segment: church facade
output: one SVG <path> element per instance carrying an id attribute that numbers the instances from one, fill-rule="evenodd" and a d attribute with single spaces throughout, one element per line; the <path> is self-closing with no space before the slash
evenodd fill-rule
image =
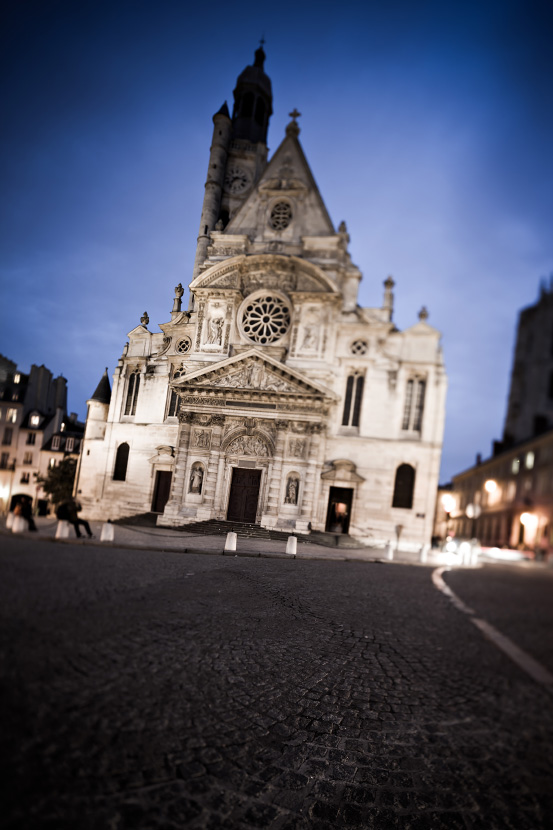
<path id="1" fill-rule="evenodd" d="M 77 490 L 89 518 L 115 518 L 154 510 L 161 525 L 178 526 L 209 519 L 250 522 L 301 534 L 316 530 L 350 534 L 375 545 L 400 536 L 404 544 L 416 546 L 430 542 L 441 453 L 447 383 L 438 331 L 428 324 L 425 308 L 411 327 L 400 332 L 393 323 L 393 279 L 384 280 L 382 306 L 363 309 L 356 303 L 361 274 L 348 255 L 349 238 L 344 222 L 335 230 L 302 150 L 296 111 L 277 150 L 268 161 L 266 139 L 272 107 L 271 83 L 263 69 L 265 54 L 258 48 L 254 62 L 237 78 L 232 116 L 225 105 L 213 118 L 214 126 L 188 310 L 182 308 L 183 287 L 177 285 L 169 321 L 156 333 L 149 331 L 147 313 L 128 336 L 129 341 L 114 373 L 112 391 L 106 373 L 90 402 Z"/>

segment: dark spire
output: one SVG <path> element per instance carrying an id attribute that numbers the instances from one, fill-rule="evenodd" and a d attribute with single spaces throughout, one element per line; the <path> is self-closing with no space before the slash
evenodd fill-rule
<path id="1" fill-rule="evenodd" d="M 214 117 L 220 115 L 226 116 L 226 117 L 230 118 L 230 115 L 227 102 L 226 100 L 218 111 L 216 112 Z"/>
<path id="2" fill-rule="evenodd" d="M 262 45 L 255 51 L 254 65 L 248 65 L 239 76 L 234 91 L 234 106 L 232 119 L 233 125 L 233 139 L 244 139 L 252 143 L 266 142 L 269 119 L 272 112 L 272 94 L 271 81 L 264 71 L 265 54 Z"/>
<path id="3" fill-rule="evenodd" d="M 108 374 L 108 368 L 106 367 L 105 371 L 91 399 L 100 403 L 109 404 L 111 399 L 111 389 Z"/>

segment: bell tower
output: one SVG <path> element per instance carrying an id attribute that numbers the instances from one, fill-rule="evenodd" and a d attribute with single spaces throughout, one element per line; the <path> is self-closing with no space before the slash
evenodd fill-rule
<path id="1" fill-rule="evenodd" d="M 234 91 L 234 107 L 231 119 L 226 101 L 213 118 L 214 125 L 196 253 L 192 279 L 196 278 L 202 269 L 210 242 L 210 235 L 213 230 L 223 230 L 249 194 L 266 168 L 268 150 L 266 142 L 269 120 L 272 113 L 272 94 L 271 81 L 264 71 L 265 54 L 262 45 L 255 51 L 254 65 L 248 65 L 238 77 Z"/>

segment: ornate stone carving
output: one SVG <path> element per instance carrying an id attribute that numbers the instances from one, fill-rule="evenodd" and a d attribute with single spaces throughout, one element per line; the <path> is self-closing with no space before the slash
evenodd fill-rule
<path id="1" fill-rule="evenodd" d="M 215 414 L 211 416 L 211 421 L 214 426 L 222 426 L 225 422 L 225 416 L 220 414 Z"/>
<path id="2" fill-rule="evenodd" d="M 208 322 L 208 334 L 206 342 L 209 345 L 222 345 L 224 318 L 222 317 L 211 317 Z"/>
<path id="3" fill-rule="evenodd" d="M 261 362 L 253 361 L 239 371 L 229 375 L 224 376 L 209 382 L 209 386 L 228 388 L 258 389 L 266 391 L 289 392 L 297 392 L 297 388 L 266 369 L 266 368 Z"/>
<path id="4" fill-rule="evenodd" d="M 289 452 L 291 456 L 299 458 L 303 458 L 304 456 L 307 442 L 306 439 L 296 438 L 291 438 L 289 442 Z"/>
<path id="5" fill-rule="evenodd" d="M 236 455 L 259 456 L 265 457 L 269 455 L 269 451 L 265 442 L 257 436 L 242 435 L 232 440 L 227 449 L 228 455 Z"/>
<path id="6" fill-rule="evenodd" d="M 205 303 L 201 302 L 199 306 L 197 327 L 196 344 L 196 349 L 198 350 L 200 346 L 203 323 L 205 311 Z"/>
<path id="7" fill-rule="evenodd" d="M 205 449 L 210 447 L 211 435 L 209 430 L 203 429 L 194 429 L 191 439 L 191 447 L 196 448 L 200 448 Z"/>

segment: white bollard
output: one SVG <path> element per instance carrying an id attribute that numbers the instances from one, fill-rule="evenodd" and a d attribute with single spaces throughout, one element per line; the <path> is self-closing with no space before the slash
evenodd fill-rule
<path id="1" fill-rule="evenodd" d="M 424 543 L 421 547 L 420 556 L 420 560 L 421 564 L 426 564 L 428 560 L 428 555 L 429 545 Z"/>
<path id="2" fill-rule="evenodd" d="M 386 555 L 388 560 L 393 561 L 394 554 L 393 552 L 393 548 L 391 542 L 387 542 L 385 549 Z"/>
<path id="3" fill-rule="evenodd" d="M 6 523 L 6 529 L 11 529 L 13 525 L 14 517 L 15 519 L 13 511 L 10 511 L 7 516 Z"/>
<path id="4" fill-rule="evenodd" d="M 296 555 L 297 547 L 297 537 L 293 536 L 289 536 L 287 540 L 286 550 L 286 554 Z"/>
<path id="5" fill-rule="evenodd" d="M 68 538 L 70 533 L 70 526 L 68 521 L 64 520 L 59 520 L 57 526 L 55 536 L 56 539 L 63 538 Z"/>
<path id="6" fill-rule="evenodd" d="M 228 532 L 226 538 L 224 550 L 227 551 L 236 551 L 237 543 L 237 532 Z"/>
<path id="7" fill-rule="evenodd" d="M 12 527 L 12 533 L 19 533 L 24 532 L 28 530 L 28 524 L 26 520 L 21 516 L 16 515 L 13 520 Z"/>
<path id="8" fill-rule="evenodd" d="M 107 522 L 102 525 L 101 535 L 100 536 L 100 541 L 104 542 L 109 541 L 114 541 L 114 526 L 111 522 Z"/>

